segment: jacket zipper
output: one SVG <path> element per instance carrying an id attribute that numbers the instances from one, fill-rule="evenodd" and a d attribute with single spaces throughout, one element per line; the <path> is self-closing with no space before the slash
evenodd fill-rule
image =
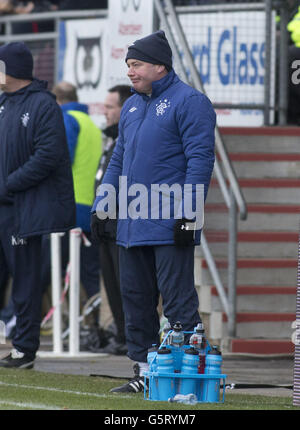
<path id="1" fill-rule="evenodd" d="M 141 129 L 142 125 L 144 122 L 148 112 L 150 104 L 151 104 L 151 97 L 150 97 L 146 104 L 146 106 L 144 116 L 141 123 L 140 124 L 134 139 L 134 156 L 132 161 L 132 165 L 133 165 L 136 157 L 137 139 L 138 133 L 139 135 L 139 130 Z M 128 217 L 128 221 L 127 238 L 127 245 L 126 247 L 128 250 L 129 246 L 129 235 L 130 225 L 131 223 L 129 217 Z M 127 215 L 128 216 L 128 213 Z"/>

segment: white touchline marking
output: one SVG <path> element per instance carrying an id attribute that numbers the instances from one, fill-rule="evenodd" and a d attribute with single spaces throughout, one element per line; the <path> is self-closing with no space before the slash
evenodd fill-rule
<path id="1" fill-rule="evenodd" d="M 7 386 L 9 386 L 17 388 L 21 388 L 32 389 L 49 391 L 58 392 L 77 395 L 90 396 L 100 398 L 131 398 L 131 396 L 127 395 L 120 395 L 110 394 L 112 395 L 106 394 L 101 394 L 84 392 L 54 388 L 50 387 L 44 387 L 28 385 L 7 383 L 2 381 L 0 381 L 0 385 Z"/>
<path id="2" fill-rule="evenodd" d="M 0 401 L 0 405 L 15 406 L 22 408 L 40 409 L 47 410 L 60 410 L 63 408 L 54 407 L 50 407 L 46 405 L 33 403 L 22 402 L 4 401 Z"/>

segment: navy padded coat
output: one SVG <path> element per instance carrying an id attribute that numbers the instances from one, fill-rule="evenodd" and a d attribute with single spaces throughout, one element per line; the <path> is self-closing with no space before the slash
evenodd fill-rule
<path id="1" fill-rule="evenodd" d="M 151 184 L 180 184 L 183 188 L 183 184 L 203 184 L 206 196 L 213 170 L 215 157 L 214 150 L 216 116 L 211 103 L 205 95 L 182 82 L 172 69 L 165 77 L 152 83 L 152 96 L 136 93 L 125 102 L 121 114 L 118 141 L 102 183 L 113 185 L 119 196 L 119 176 L 126 177 L 127 190 L 134 184 L 143 184 L 149 193 L 148 217 L 134 219 L 130 216 L 118 220 L 117 243 L 125 247 L 149 245 L 174 244 L 173 233 L 175 221 L 171 206 L 170 219 L 151 219 Z M 96 211 L 98 202 L 106 196 L 99 196 L 95 200 L 92 211 Z M 128 196 L 127 200 L 128 208 L 136 196 Z M 195 244 L 200 244 L 200 231 L 198 231 L 195 240 Z"/>
<path id="2" fill-rule="evenodd" d="M 67 231 L 75 226 L 75 206 L 72 175 L 70 159 L 66 141 L 64 124 L 61 110 L 51 93 L 47 91 L 47 83 L 34 79 L 30 85 L 14 93 L 3 93 L 0 98 L 0 209 L 5 200 L 14 205 L 14 232 L 16 237 L 25 237 L 50 233 Z"/>

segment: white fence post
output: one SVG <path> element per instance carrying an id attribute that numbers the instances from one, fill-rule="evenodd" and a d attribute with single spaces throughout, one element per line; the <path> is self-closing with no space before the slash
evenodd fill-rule
<path id="1" fill-rule="evenodd" d="M 69 336 L 69 352 L 71 356 L 78 355 L 79 351 L 79 337 L 80 333 L 79 329 L 80 325 L 79 323 L 80 309 L 80 257 L 81 235 L 82 231 L 79 227 L 70 231 L 70 245 L 69 249 L 70 255 L 70 287 L 69 300 L 70 298 L 69 307 L 69 325 L 70 329 Z"/>
<path id="2" fill-rule="evenodd" d="M 103 353 L 84 352 L 80 352 L 80 322 L 83 318 L 80 314 L 80 252 L 82 236 L 82 231 L 79 227 L 69 231 L 69 262 L 70 260 L 69 270 L 69 328 L 62 334 L 62 290 L 61 286 L 62 282 L 61 247 L 61 237 L 65 233 L 55 233 L 51 234 L 51 264 L 52 286 L 53 327 L 53 349 L 51 352 L 43 351 L 39 351 L 38 354 L 41 357 L 94 357 L 108 355 Z M 63 340 L 66 333 L 69 335 L 69 351 L 63 351 Z M 98 298 L 94 306 L 99 305 L 102 297 Z M 89 242 L 83 237 L 85 246 L 89 246 Z"/>
<path id="3" fill-rule="evenodd" d="M 62 323 L 61 300 L 61 284 L 62 280 L 61 261 L 61 233 L 52 233 L 51 236 L 51 266 L 52 288 L 52 304 L 54 308 L 53 317 L 53 352 L 56 354 L 61 354 L 63 350 L 62 341 Z"/>

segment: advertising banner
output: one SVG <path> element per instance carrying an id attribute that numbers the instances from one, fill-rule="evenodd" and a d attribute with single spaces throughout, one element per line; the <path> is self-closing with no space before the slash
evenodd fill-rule
<path id="1" fill-rule="evenodd" d="M 179 16 L 181 22 L 207 94 L 213 103 L 244 104 L 264 104 L 264 89 L 265 79 L 271 82 L 271 95 L 270 104 L 274 105 L 275 89 L 275 15 L 273 16 L 272 31 L 273 36 L 271 62 L 271 76 L 265 76 L 265 42 L 266 38 L 265 29 L 265 11 L 247 12 L 226 12 L 191 14 L 183 14 Z M 217 110 L 219 126 L 263 126 L 263 110 L 252 109 L 221 109 Z"/>
<path id="2" fill-rule="evenodd" d="M 67 81 L 75 85 L 78 90 L 79 102 L 88 104 L 89 112 L 96 124 L 100 127 L 105 126 L 105 119 L 103 115 L 103 105 L 108 89 L 118 84 L 130 84 L 127 74 L 127 67 L 125 61 L 128 46 L 138 39 L 148 35 L 153 32 L 153 0 L 110 0 L 108 18 L 73 20 L 63 21 L 60 26 L 59 39 L 58 81 Z"/>
<path id="3" fill-rule="evenodd" d="M 107 86 L 111 87 L 118 84 L 130 84 L 127 74 L 127 67 L 125 63 L 125 59 L 128 48 L 134 41 L 148 35 L 153 32 L 153 10 L 154 8 L 152 0 L 110 0 L 109 5 L 109 52 L 108 63 Z"/>
<path id="4" fill-rule="evenodd" d="M 76 86 L 78 94 L 79 101 L 88 105 L 90 114 L 95 123 L 100 126 L 103 113 L 103 102 L 107 88 L 106 83 L 107 43 L 107 19 L 97 19 L 68 20 L 60 24 L 59 50 L 58 81 L 66 81 L 71 83 Z"/>
<path id="5" fill-rule="evenodd" d="M 266 39 L 265 28 L 265 11 L 190 13 L 180 14 L 180 19 L 207 94 L 213 103 L 263 105 L 265 94 L 265 82 L 271 83 L 270 104 L 274 105 L 275 94 L 276 26 L 274 13 L 272 24 L 271 69 L 270 76 L 265 76 L 265 43 Z M 103 103 L 108 89 L 119 84 L 130 84 L 127 74 L 125 59 L 128 47 L 135 41 L 153 32 L 154 10 L 153 0 L 109 0 L 108 18 L 73 20 L 62 22 L 60 28 L 59 46 L 58 79 L 68 81 L 77 86 L 80 102 L 89 104 L 90 114 L 99 126 L 104 126 Z M 261 126 L 264 122 L 264 110 L 250 108 L 248 109 L 217 109 L 218 126 Z M 274 119 L 274 114 L 270 115 L 270 124 Z M 177 71 L 176 61 L 173 66 Z"/>

